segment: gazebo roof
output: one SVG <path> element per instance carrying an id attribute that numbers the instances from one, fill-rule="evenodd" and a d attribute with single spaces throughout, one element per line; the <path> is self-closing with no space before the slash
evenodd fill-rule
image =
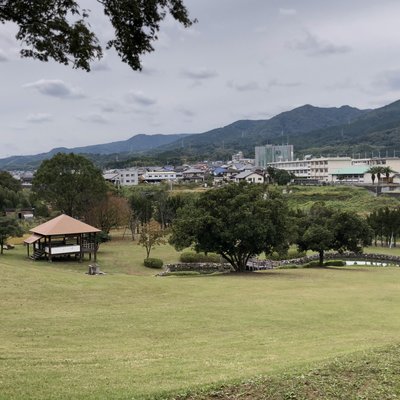
<path id="1" fill-rule="evenodd" d="M 44 236 L 63 235 L 74 234 L 93 233 L 100 232 L 100 230 L 64 214 L 59 216 L 30 230 L 30 232 Z"/>

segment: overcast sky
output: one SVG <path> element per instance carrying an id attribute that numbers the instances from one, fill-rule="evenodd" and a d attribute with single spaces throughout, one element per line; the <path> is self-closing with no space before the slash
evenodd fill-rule
<path id="1" fill-rule="evenodd" d="M 199 133 L 243 119 L 265 119 L 304 104 L 336 107 L 346 104 L 360 108 L 375 108 L 400 99 L 400 0 L 185 0 L 191 15 L 200 21 L 186 30 L 169 18 L 163 25 L 155 52 L 143 58 L 144 68 L 143 72 L 134 72 L 111 51 L 88 73 L 51 62 L 47 63 L 19 58 L 20 45 L 14 40 L 15 27 L 6 24 L 0 27 L 0 157 L 45 152 L 55 147 L 72 147 L 123 140 L 140 133 Z M 95 0 L 84 0 L 81 4 L 92 9 L 91 23 L 102 41 L 110 39 L 112 31 Z"/>

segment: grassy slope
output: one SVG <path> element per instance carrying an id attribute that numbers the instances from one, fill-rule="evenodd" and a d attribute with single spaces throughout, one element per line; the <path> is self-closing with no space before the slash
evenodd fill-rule
<path id="1" fill-rule="evenodd" d="M 144 252 L 139 246 L 127 248 L 127 242 L 115 242 L 102 247 L 99 258 L 102 269 L 111 273 L 105 276 L 90 277 L 84 274 L 88 264 L 35 263 L 25 260 L 23 249 L 17 248 L 0 258 L 1 279 L 0 284 L 0 397 L 8 399 L 119 399 L 135 398 L 210 384 L 248 378 L 262 374 L 277 374 L 299 368 L 308 368 L 311 364 L 337 356 L 397 342 L 400 325 L 400 291 L 399 268 L 360 268 L 285 270 L 242 276 L 178 277 L 157 278 L 139 264 Z M 167 252 L 172 260 L 176 255 L 170 248 Z"/>
<path id="2" fill-rule="evenodd" d="M 318 365 L 308 371 L 298 371 L 298 373 L 284 374 L 271 377 L 257 377 L 245 382 L 204 389 L 199 392 L 178 396 L 179 400 L 237 399 L 246 400 L 280 400 L 341 399 L 345 400 L 352 399 L 384 400 L 395 399 L 400 396 L 400 345 L 393 345 L 371 351 L 355 353 L 349 356 L 336 358 L 324 364 Z"/>
<path id="3" fill-rule="evenodd" d="M 299 186 L 295 186 L 289 188 L 290 192 L 286 195 L 290 208 L 310 208 L 315 201 L 324 201 L 326 205 L 334 208 L 358 213 L 367 214 L 381 207 L 399 207 L 400 203 L 398 199 L 384 195 L 378 197 L 374 197 L 373 193 L 365 189 L 347 186 L 323 186 L 317 187 Z"/>

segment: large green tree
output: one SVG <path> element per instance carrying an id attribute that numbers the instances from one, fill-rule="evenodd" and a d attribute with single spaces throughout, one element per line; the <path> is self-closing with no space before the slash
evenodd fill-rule
<path id="1" fill-rule="evenodd" d="M 18 222 L 15 218 L 5 217 L 0 217 L 0 254 L 3 254 L 3 249 L 5 244 L 9 237 L 16 236 L 22 236 L 23 231 L 22 230 L 18 223 Z"/>
<path id="2" fill-rule="evenodd" d="M 300 251 L 305 251 L 310 250 L 319 252 L 319 264 L 323 266 L 325 252 L 329 250 L 334 250 L 341 253 L 345 251 L 361 252 L 364 246 L 371 244 L 372 236 L 372 231 L 368 224 L 364 219 L 353 213 L 342 211 L 336 211 L 325 206 L 324 202 L 318 202 L 313 205 L 309 211 L 303 214 L 299 214 L 297 222 L 298 228 L 298 236 L 296 241 Z"/>
<path id="3" fill-rule="evenodd" d="M 16 38 L 26 46 L 21 51 L 22 57 L 30 57 L 44 61 L 51 59 L 66 65 L 72 63 L 74 68 L 79 68 L 89 71 L 91 61 L 102 58 L 103 50 L 97 37 L 90 24 L 90 10 L 81 8 L 78 0 L 0 0 L 0 23 L 11 22 L 16 24 L 19 28 Z M 182 0 L 97 0 L 114 28 L 114 36 L 106 45 L 107 49 L 114 48 L 122 60 L 135 70 L 141 70 L 140 55 L 154 51 L 152 43 L 156 40 L 161 23 L 168 13 L 184 26 L 189 27 L 194 21 L 189 18 L 188 12 Z"/>
<path id="4" fill-rule="evenodd" d="M 21 191 L 22 189 L 20 181 L 16 179 L 7 171 L 0 171 L 0 187 L 16 192 Z"/>
<path id="5" fill-rule="evenodd" d="M 104 199 L 107 191 L 107 187 L 100 170 L 95 167 L 92 162 L 80 155 L 58 153 L 50 159 L 43 162 L 37 171 L 33 180 L 33 184 L 32 188 L 36 193 L 38 198 L 42 199 L 50 203 L 53 208 L 73 217 L 82 217 L 95 205 Z"/>
<path id="6" fill-rule="evenodd" d="M 236 272 L 245 271 L 249 259 L 263 252 L 269 254 L 276 250 L 280 252 L 287 249 L 287 206 L 279 193 L 259 185 L 252 185 L 244 184 L 231 184 L 223 188 L 210 190 L 201 194 L 198 199 L 178 210 L 177 216 L 172 225 L 172 234 L 169 241 L 179 250 L 192 246 L 198 251 L 218 253 L 230 263 Z"/>
<path id="7" fill-rule="evenodd" d="M 7 208 L 18 208 L 29 207 L 30 203 L 27 195 L 22 190 L 20 182 L 12 176 L 9 172 L 5 171 L 0 171 L 0 212 Z"/>

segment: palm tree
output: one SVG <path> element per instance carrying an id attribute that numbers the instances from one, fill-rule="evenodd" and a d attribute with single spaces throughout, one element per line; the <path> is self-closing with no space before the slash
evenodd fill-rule
<path id="1" fill-rule="evenodd" d="M 365 172 L 371 174 L 371 177 L 373 185 L 374 185 L 376 177 L 376 175 L 378 171 L 377 172 L 377 167 L 375 166 L 371 167 Z"/>
<path id="2" fill-rule="evenodd" d="M 386 167 L 382 167 L 382 173 L 385 174 L 386 179 L 386 183 L 389 183 L 390 174 L 392 173 L 396 173 L 396 171 L 392 170 L 393 169 L 389 166 L 384 166 Z"/>
<path id="3" fill-rule="evenodd" d="M 367 173 L 370 173 L 373 184 L 374 184 L 376 176 L 378 179 L 378 185 L 380 182 L 381 174 L 384 173 L 383 169 L 385 168 L 381 166 L 371 166 L 367 171 Z"/>

